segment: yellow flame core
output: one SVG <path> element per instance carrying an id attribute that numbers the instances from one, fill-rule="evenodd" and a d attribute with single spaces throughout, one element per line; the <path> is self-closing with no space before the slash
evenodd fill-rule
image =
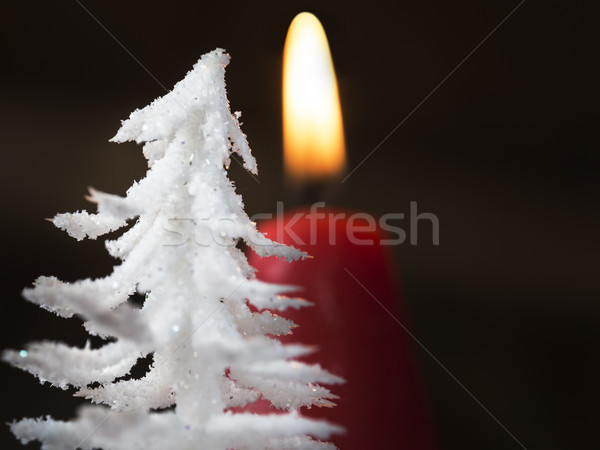
<path id="1" fill-rule="evenodd" d="M 291 179 L 296 181 L 307 180 L 319 180 L 341 174 L 345 166 L 345 148 L 341 109 L 336 78 L 326 34 L 319 20 L 312 14 L 304 12 L 294 17 L 287 34 L 284 52 L 283 81 L 283 112 L 284 160 L 286 171 Z"/>

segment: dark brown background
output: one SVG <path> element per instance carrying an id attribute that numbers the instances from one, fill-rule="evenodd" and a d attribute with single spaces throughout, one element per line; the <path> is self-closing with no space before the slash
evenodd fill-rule
<path id="1" fill-rule="evenodd" d="M 597 151 L 590 60 L 597 59 L 597 44 L 585 18 L 592 15 L 583 6 L 565 2 L 528 0 L 346 182 L 338 204 L 371 213 L 408 212 L 409 201 L 418 201 L 419 209 L 439 215 L 441 231 L 439 248 L 424 240 L 414 247 L 406 244 L 395 249 L 412 331 L 528 449 L 596 448 L 599 416 L 599 290 L 597 278 L 599 211 L 597 173 L 600 161 Z M 164 93 L 161 88 L 74 0 L 51 2 L 19 2 L 3 7 L 0 21 L 2 55 L 0 124 L 2 148 L 3 261 L 8 265 L 1 302 L 3 347 L 17 348 L 31 339 L 66 339 L 81 346 L 85 339 L 78 323 L 54 317 L 19 298 L 21 289 L 42 273 L 69 280 L 106 274 L 113 263 L 98 242 L 78 243 L 42 220 L 55 214 L 84 208 L 87 185 L 119 194 L 145 173 L 145 161 L 135 144 L 118 145 L 107 143 L 130 112 Z M 84 5 L 168 88 L 183 77 L 200 55 L 220 45 L 233 56 L 226 76 L 232 108 L 243 110 L 244 129 L 259 163 L 260 185 L 234 165 L 231 171 L 251 213 L 273 211 L 277 200 L 282 200 L 280 77 L 282 49 L 287 26 L 295 14 L 305 9 L 317 13 L 328 33 L 339 80 L 350 167 L 356 166 L 518 3 L 513 1 L 336 2 L 105 2 L 85 0 Z M 516 449 L 520 447 L 426 354 L 417 350 L 442 449 Z M 39 385 L 32 377 L 2 364 L 2 420 L 47 414 L 68 418 L 73 402 L 67 393 Z M 1 448 L 16 448 L 16 443 L 3 428 Z"/>

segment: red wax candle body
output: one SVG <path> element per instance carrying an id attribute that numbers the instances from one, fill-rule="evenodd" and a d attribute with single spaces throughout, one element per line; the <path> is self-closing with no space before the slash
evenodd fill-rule
<path id="1" fill-rule="evenodd" d="M 331 387 L 333 392 L 341 397 L 334 408 L 313 408 L 302 412 L 309 416 L 323 418 L 344 426 L 347 434 L 332 439 L 341 449 L 431 449 L 435 447 L 421 383 L 418 377 L 411 352 L 410 337 L 382 306 L 406 326 L 405 318 L 398 303 L 389 252 L 381 241 L 388 238 L 371 217 L 328 208 L 316 211 L 300 210 L 288 213 L 282 218 L 270 220 L 259 224 L 259 230 L 272 239 L 304 250 L 313 257 L 301 262 L 288 263 L 274 258 L 259 258 L 253 252 L 249 257 L 251 265 L 258 269 L 257 277 L 265 281 L 297 285 L 302 288 L 301 295 L 315 305 L 297 310 L 287 310 L 281 314 L 299 325 L 290 336 L 280 338 L 285 343 L 294 342 L 316 346 L 319 351 L 303 359 L 311 363 L 319 363 L 329 371 L 346 379 L 346 384 Z"/>

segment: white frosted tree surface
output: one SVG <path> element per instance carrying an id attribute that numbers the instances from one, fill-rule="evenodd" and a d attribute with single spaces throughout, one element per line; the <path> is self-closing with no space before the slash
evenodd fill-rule
<path id="1" fill-rule="evenodd" d="M 237 244 L 240 239 L 260 255 L 296 260 L 305 257 L 299 250 L 276 243 L 259 233 L 244 211 L 243 204 L 227 174 L 232 152 L 239 154 L 246 169 L 256 174 L 256 163 L 238 123 L 239 113 L 230 113 L 223 74 L 230 57 L 219 48 L 203 56 L 171 92 L 129 115 L 114 138 L 114 142 L 134 141 L 142 144 L 149 168 L 145 177 L 131 186 L 124 197 L 91 190 L 89 200 L 97 205 L 97 213 L 79 212 L 55 215 L 53 224 L 78 240 L 93 238 L 129 226 L 118 238 L 104 242 L 110 255 L 122 261 L 107 277 L 67 283 L 52 277 L 39 277 L 23 297 L 64 318 L 78 316 L 89 333 L 105 340 L 100 348 L 75 348 L 59 342 L 35 342 L 18 351 L 6 350 L 2 359 L 61 389 L 76 388 L 75 395 L 91 399 L 70 422 L 50 418 L 25 418 L 8 425 L 21 442 L 40 441 L 44 450 L 73 449 L 182 449 L 335 448 L 321 441 L 342 430 L 335 425 L 301 416 L 301 407 L 332 406 L 333 394 L 324 386 L 343 381 L 319 367 L 294 360 L 312 350 L 302 345 L 284 345 L 275 337 L 289 332 L 296 325 L 271 311 L 307 306 L 308 302 L 279 295 L 291 287 L 260 282 Z M 251 403 L 262 397 L 271 402 L 275 414 L 233 413 L 230 408 Z M 127 376 L 138 359 L 152 355 L 152 363 L 143 378 Z M 136 292 L 146 296 L 141 309 L 129 300 Z"/>

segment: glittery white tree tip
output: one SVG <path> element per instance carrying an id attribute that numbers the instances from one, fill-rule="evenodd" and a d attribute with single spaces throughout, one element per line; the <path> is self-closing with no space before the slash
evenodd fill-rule
<path id="1" fill-rule="evenodd" d="M 307 257 L 301 251 L 273 242 L 258 232 L 244 211 L 242 202 L 227 174 L 232 151 L 240 155 L 247 170 L 256 174 L 256 163 L 238 123 L 239 114 L 230 113 L 223 74 L 230 57 L 220 48 L 203 56 L 171 92 L 129 115 L 112 141 L 132 141 L 142 143 L 149 168 L 145 177 L 131 186 L 123 198 L 90 188 L 88 199 L 98 208 L 94 214 L 85 211 L 55 215 L 51 222 L 77 240 L 93 239 L 130 225 L 118 238 L 104 242 L 109 253 L 122 261 L 108 277 L 66 283 L 54 277 L 41 277 L 22 293 L 26 299 L 65 318 L 78 315 L 89 333 L 108 340 L 101 348 L 77 347 L 50 341 L 31 343 L 19 351 L 4 351 L 1 359 L 61 388 L 76 387 L 76 394 L 96 404 L 81 408 L 73 421 L 61 422 L 50 417 L 15 421 L 9 427 L 22 443 L 39 440 L 44 450 L 72 448 L 91 449 L 184 449 L 335 448 L 321 441 L 342 430 L 324 421 L 310 420 L 297 412 L 303 407 L 332 406 L 336 397 L 326 386 L 344 381 L 319 367 L 294 360 L 313 349 L 299 345 L 284 345 L 275 337 L 291 333 L 296 324 L 270 311 L 311 305 L 304 300 L 280 296 L 292 288 L 255 280 L 254 271 L 236 245 L 240 239 L 261 256 L 278 256 L 291 261 Z M 231 408 L 246 406 L 262 397 L 282 414 L 264 415 L 231 412 Z M 152 363 L 141 380 L 128 375 L 138 360 L 151 355 Z M 136 292 L 146 296 L 141 308 L 129 301 Z M 247 303 L 259 310 L 253 313 Z"/>

